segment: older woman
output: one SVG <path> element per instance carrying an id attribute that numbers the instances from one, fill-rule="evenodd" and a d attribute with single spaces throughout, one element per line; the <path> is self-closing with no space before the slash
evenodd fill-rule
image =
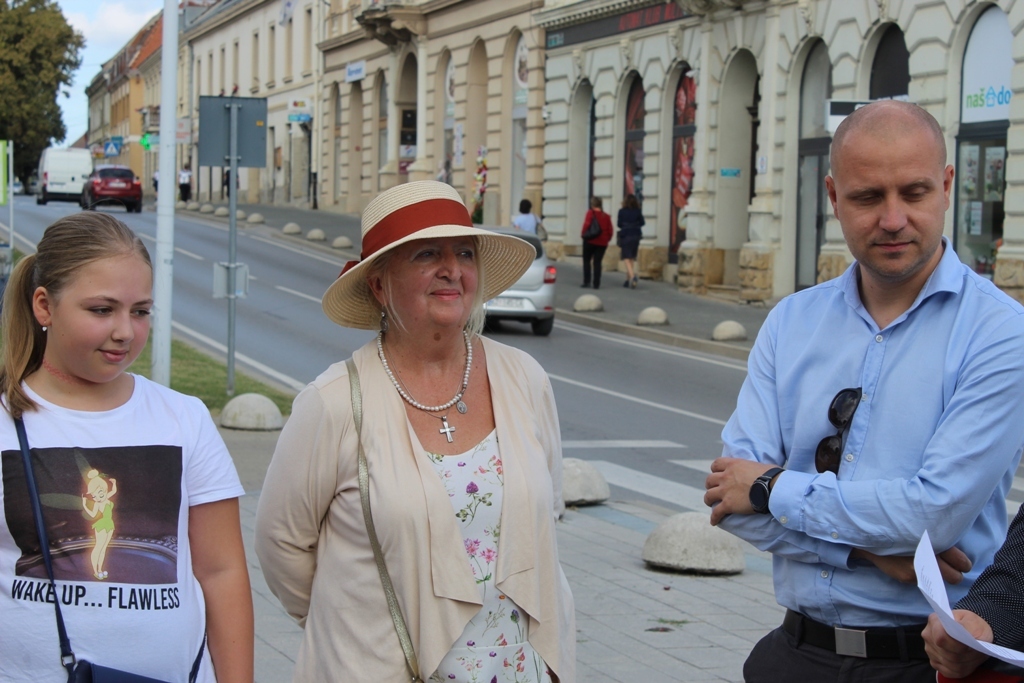
<path id="1" fill-rule="evenodd" d="M 402 681 L 421 674 L 428 681 L 575 681 L 575 633 L 572 596 L 558 561 L 554 524 L 562 511 L 560 435 L 553 394 L 547 375 L 530 356 L 482 337 L 483 303 L 515 282 L 536 256 L 528 242 L 474 228 L 459 195 L 447 184 L 427 181 L 402 184 L 377 196 L 362 214 L 362 260 L 350 263 L 323 297 L 324 312 L 341 326 L 380 330 L 348 363 L 336 363 L 298 395 L 271 464 L 257 512 L 257 550 L 267 582 L 288 612 L 306 626 L 293 680 Z M 360 499 L 360 448 L 367 462 L 371 531 Z M 397 610 L 390 611 L 386 586 L 391 581 Z M 375 534 L 383 567 L 375 561 Z"/>

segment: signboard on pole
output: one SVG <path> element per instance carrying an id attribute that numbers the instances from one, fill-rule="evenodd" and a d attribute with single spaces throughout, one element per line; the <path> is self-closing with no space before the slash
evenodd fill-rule
<path id="1" fill-rule="evenodd" d="M 199 166 L 212 166 L 225 167 L 229 165 L 230 121 L 229 103 L 238 105 L 238 167 L 250 167 L 263 168 L 266 164 L 267 98 L 247 98 L 208 96 L 201 96 L 199 108 Z"/>
<path id="2" fill-rule="evenodd" d="M 175 143 L 177 144 L 192 145 L 192 126 L 191 117 L 180 117 L 176 119 Z"/>
<path id="3" fill-rule="evenodd" d="M 288 122 L 308 122 L 312 120 L 313 108 L 313 102 L 308 99 L 294 99 L 289 101 L 288 106 Z"/>

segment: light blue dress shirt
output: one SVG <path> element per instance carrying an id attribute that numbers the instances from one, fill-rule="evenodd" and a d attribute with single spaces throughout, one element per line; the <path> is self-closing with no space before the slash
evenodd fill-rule
<path id="1" fill-rule="evenodd" d="M 823 623 L 851 627 L 892 626 L 924 623 L 931 610 L 916 587 L 889 578 L 871 564 L 848 557 L 855 546 L 883 555 L 912 555 L 926 528 L 937 551 L 957 546 L 973 561 L 973 569 L 958 586 L 947 585 L 953 604 L 962 597 L 1000 546 L 1008 529 L 1005 499 L 1024 446 L 1024 308 L 962 264 L 945 238 L 943 257 L 909 310 L 880 330 L 860 300 L 856 263 L 838 278 L 787 297 L 772 310 L 758 336 L 735 411 L 723 431 L 724 455 L 784 466 L 770 497 L 770 515 L 728 515 L 720 526 L 773 555 L 775 592 L 778 603 Z M 839 389 L 861 387 L 864 393 L 846 440 L 838 476 L 815 471 L 814 453 L 819 440 L 838 431 L 828 420 L 828 406 Z"/>

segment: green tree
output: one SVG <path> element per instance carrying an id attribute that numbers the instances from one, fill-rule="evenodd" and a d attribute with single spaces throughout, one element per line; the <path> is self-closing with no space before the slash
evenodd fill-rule
<path id="1" fill-rule="evenodd" d="M 0 139 L 14 140 L 15 175 L 25 181 L 36 167 L 41 152 L 53 142 L 62 142 L 67 135 L 57 97 L 62 93 L 67 97 L 73 73 L 81 63 L 80 53 L 85 44 L 84 37 L 70 26 L 55 0 L 0 0 Z"/>

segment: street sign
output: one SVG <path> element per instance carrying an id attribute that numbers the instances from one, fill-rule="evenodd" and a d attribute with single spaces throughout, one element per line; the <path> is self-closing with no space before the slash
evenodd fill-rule
<path id="1" fill-rule="evenodd" d="M 230 104 L 238 107 L 238 154 L 237 166 L 261 168 L 266 165 L 267 98 L 241 98 L 235 97 L 201 96 L 199 107 L 199 166 L 229 167 L 230 123 Z"/>
<path id="2" fill-rule="evenodd" d="M 180 117 L 176 119 L 175 142 L 177 144 L 192 145 L 192 123 L 190 117 Z"/>
<path id="3" fill-rule="evenodd" d="M 215 262 L 213 266 L 213 298 L 217 299 L 230 297 L 243 298 L 248 295 L 249 273 L 248 265 L 243 263 L 235 263 L 233 267 L 229 262 Z M 233 268 L 235 272 L 234 280 L 235 290 L 232 294 L 229 282 L 229 272 Z"/>
<path id="4" fill-rule="evenodd" d="M 112 139 L 104 143 L 104 157 L 115 157 L 120 155 L 122 142 L 120 137 L 115 139 Z"/>
<path id="5" fill-rule="evenodd" d="M 826 100 L 826 128 L 829 133 L 834 135 L 838 127 L 843 120 L 854 111 L 867 104 L 871 103 L 871 100 L 864 101 L 836 100 Z"/>
<path id="6" fill-rule="evenodd" d="M 312 101 L 304 99 L 289 100 L 288 107 L 288 121 L 304 123 L 312 120 L 313 106 Z"/>

